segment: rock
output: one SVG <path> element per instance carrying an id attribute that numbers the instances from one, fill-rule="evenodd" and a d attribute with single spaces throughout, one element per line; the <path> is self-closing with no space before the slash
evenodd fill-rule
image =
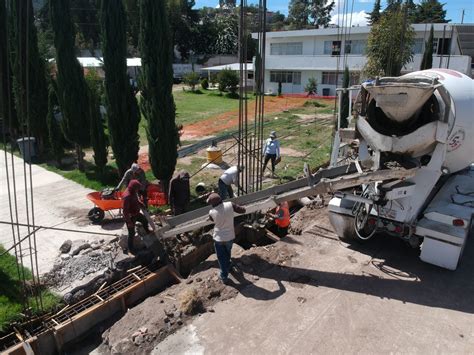
<path id="1" fill-rule="evenodd" d="M 188 284 L 189 284 L 193 283 L 193 279 L 189 278 L 190 279 L 187 279 L 185 283 Z"/>
<path id="2" fill-rule="evenodd" d="M 176 318 L 180 318 L 182 314 L 182 312 L 178 310 L 176 312 L 175 310 L 174 317 Z"/>
<path id="3" fill-rule="evenodd" d="M 165 323 L 169 323 L 170 321 L 171 320 L 167 317 L 166 317 L 163 319 Z"/>
<path id="4" fill-rule="evenodd" d="M 133 333 L 131 337 L 132 339 L 133 342 L 137 336 L 141 335 L 141 332 L 139 331 L 137 331 Z"/>
<path id="5" fill-rule="evenodd" d="M 305 303 L 306 302 L 306 298 L 302 297 L 297 297 L 297 301 L 300 303 Z"/>
<path id="6" fill-rule="evenodd" d="M 92 243 L 91 246 L 92 250 L 96 250 L 100 248 L 100 244 L 98 243 Z"/>
<path id="7" fill-rule="evenodd" d="M 165 309 L 164 312 L 166 316 L 171 318 L 174 317 L 175 311 L 176 311 L 176 307 L 174 305 L 173 307 L 169 309 Z"/>
<path id="8" fill-rule="evenodd" d="M 202 278 L 198 277 L 194 280 L 196 280 L 196 282 L 202 282 Z"/>
<path id="9" fill-rule="evenodd" d="M 219 290 L 211 290 L 209 296 L 208 294 L 208 299 L 211 299 L 215 297 L 219 297 L 221 293 L 220 292 Z"/>
<path id="10" fill-rule="evenodd" d="M 180 318 L 177 322 L 177 325 L 181 326 L 182 324 L 183 326 L 183 323 L 181 319 Z"/>
<path id="11" fill-rule="evenodd" d="M 253 276 L 253 280 L 257 281 L 258 279 L 259 281 L 259 277 L 257 276 Z"/>
<path id="12" fill-rule="evenodd" d="M 148 328 L 146 327 L 141 327 L 140 329 L 139 327 L 139 331 L 144 334 L 148 332 Z"/>
<path id="13" fill-rule="evenodd" d="M 75 256 L 79 254 L 82 250 L 89 249 L 91 247 L 89 243 L 86 242 L 86 243 L 81 244 L 74 249 L 72 250 L 71 255 Z"/>
<path id="14" fill-rule="evenodd" d="M 112 247 L 109 245 L 107 245 L 102 249 L 107 252 L 112 250 Z"/>
<path id="15" fill-rule="evenodd" d="M 61 254 L 61 259 L 65 261 L 71 259 L 71 256 L 68 254 Z"/>
<path id="16" fill-rule="evenodd" d="M 64 254 L 65 253 L 69 253 L 69 252 L 71 249 L 72 245 L 72 241 L 71 240 L 67 240 L 60 246 L 59 250 Z"/>
<path id="17" fill-rule="evenodd" d="M 160 303 L 164 303 L 164 300 L 162 299 L 161 298 Z"/>
<path id="18" fill-rule="evenodd" d="M 144 339 L 143 335 L 139 334 L 141 335 L 136 336 L 134 340 L 133 341 L 134 344 L 138 346 L 142 344 L 143 344 L 145 339 Z"/>

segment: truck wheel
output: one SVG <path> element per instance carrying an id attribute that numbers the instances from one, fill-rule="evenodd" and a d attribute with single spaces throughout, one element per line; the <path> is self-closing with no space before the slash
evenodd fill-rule
<path id="1" fill-rule="evenodd" d="M 102 209 L 98 207 L 94 207 L 89 211 L 87 216 L 91 222 L 95 223 L 99 223 L 100 222 L 104 219 L 105 215 L 105 213 Z"/>

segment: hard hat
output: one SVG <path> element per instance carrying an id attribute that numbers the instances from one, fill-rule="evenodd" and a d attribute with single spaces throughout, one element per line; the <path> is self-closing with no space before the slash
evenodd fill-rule
<path id="1" fill-rule="evenodd" d="M 276 132 L 275 131 L 271 131 L 270 135 L 268 136 L 271 138 L 276 138 L 277 136 L 276 137 Z"/>

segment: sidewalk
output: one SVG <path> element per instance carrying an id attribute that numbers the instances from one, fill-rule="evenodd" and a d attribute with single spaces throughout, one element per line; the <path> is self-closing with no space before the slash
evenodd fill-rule
<path id="1" fill-rule="evenodd" d="M 34 220 L 36 225 L 114 234 L 120 232 L 121 224 L 117 223 L 104 225 L 107 229 L 116 228 L 108 231 L 99 225 L 91 225 L 87 217 L 87 213 L 93 206 L 91 202 L 86 199 L 86 194 L 92 191 L 55 173 L 49 171 L 36 165 L 31 165 L 33 188 Z M 36 233 L 36 238 L 38 253 L 38 266 L 40 274 L 50 271 L 56 259 L 60 253 L 59 248 L 65 240 L 86 240 L 93 241 L 103 239 L 112 239 L 114 236 L 102 236 L 42 229 Z M 29 208 L 29 220 L 32 225 L 30 186 L 29 181 L 29 164 L 23 164 L 23 160 L 15 156 L 12 163 L 12 156 L 7 153 L 8 168 L 11 196 L 13 201 L 13 168 L 15 172 L 16 198 L 18 205 L 18 223 L 27 223 L 25 192 L 25 168 L 26 170 L 27 189 Z M 5 152 L 0 149 L 0 221 L 11 221 L 5 160 Z M 7 249 L 13 245 L 12 225 L 0 224 L 0 243 Z M 25 267 L 30 265 L 28 238 L 22 244 Z M 20 227 L 20 234 L 23 238 L 28 232 L 28 228 Z M 14 205 L 13 207 L 14 221 L 16 221 Z M 33 246 L 33 237 L 31 241 Z"/>

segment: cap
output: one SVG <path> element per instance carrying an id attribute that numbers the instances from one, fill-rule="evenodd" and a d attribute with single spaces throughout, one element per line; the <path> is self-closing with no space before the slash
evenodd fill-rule
<path id="1" fill-rule="evenodd" d="M 275 131 L 271 131 L 270 135 L 269 136 L 269 137 L 274 138 L 276 138 L 276 132 Z"/>
<path id="2" fill-rule="evenodd" d="M 131 166 L 131 170 L 134 172 L 135 172 L 140 168 L 138 164 L 137 163 L 133 163 Z"/>

